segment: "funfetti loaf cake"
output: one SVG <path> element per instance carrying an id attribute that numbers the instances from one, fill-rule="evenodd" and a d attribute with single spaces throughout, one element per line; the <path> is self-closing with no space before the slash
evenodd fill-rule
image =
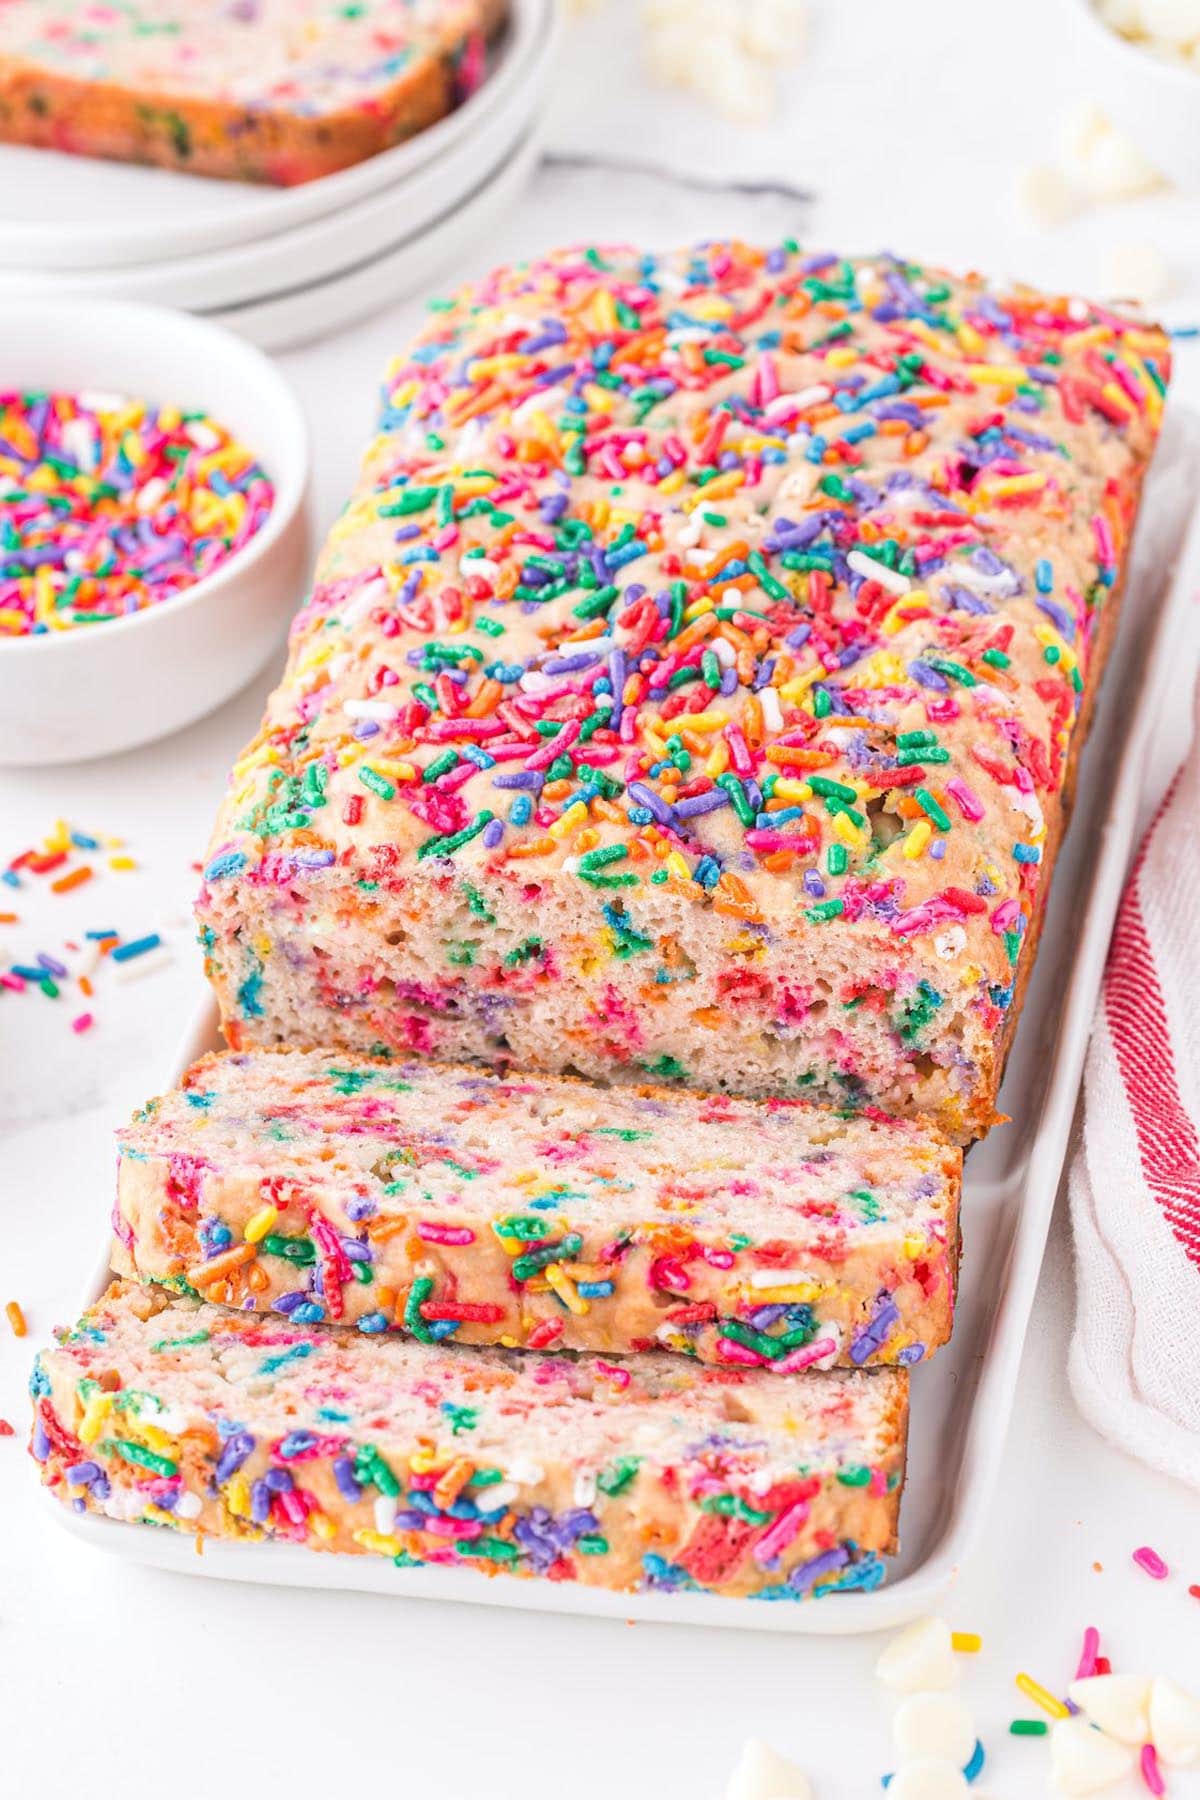
<path id="1" fill-rule="evenodd" d="M 1072 790 L 1076 761 L 1110 642 L 1142 477 L 1158 432 L 1170 358 L 1162 332 L 1066 297 L 1002 290 L 887 257 L 861 260 L 712 242 L 662 259 L 629 250 L 577 249 L 496 273 L 443 307 L 389 373 L 382 424 L 355 495 L 330 537 L 260 733 L 236 764 L 207 858 L 198 916 L 230 1043 L 397 1051 L 636 1082 L 654 1080 L 933 1116 L 960 1142 L 987 1130 Z"/>
<path id="2" fill-rule="evenodd" d="M 361 161 L 419 131 L 446 113 L 482 77 L 483 36 L 500 25 L 506 0 L 318 0 L 122 0 L 122 4 L 98 4 L 93 0 L 0 0 L 0 139 L 88 155 L 161 165 L 202 174 L 281 184 L 302 183 Z"/>
<path id="3" fill-rule="evenodd" d="M 221 1538 L 282 1540 L 307 1547 L 582 1582 L 611 1589 L 680 1589 L 784 1599 L 878 1585 L 892 1548 L 903 1469 L 908 1376 L 898 1371 L 775 1378 L 760 1371 L 719 1371 L 657 1354 L 620 1363 L 377 1340 L 250 1315 L 119 1283 L 37 1362 L 32 1449 L 48 1485 L 75 1508 Z"/>
<path id="4" fill-rule="evenodd" d="M 784 1374 L 834 1364 L 915 1363 L 949 1339 L 957 1268 L 960 1154 L 923 1123 L 839 1117 L 795 1101 L 747 1102 L 655 1088 L 601 1088 L 553 1077 L 501 1077 L 482 1069 L 312 1053 L 259 1051 L 208 1056 L 191 1068 L 179 1089 L 151 1102 L 120 1135 L 114 1257 L 118 1271 L 190 1288 L 212 1302 L 376 1334 L 400 1329 L 422 1340 L 626 1353 L 663 1348 L 724 1365 L 766 1367 Z"/>

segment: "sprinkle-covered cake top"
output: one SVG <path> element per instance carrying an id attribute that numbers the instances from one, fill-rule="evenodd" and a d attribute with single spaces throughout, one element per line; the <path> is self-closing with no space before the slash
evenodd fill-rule
<path id="1" fill-rule="evenodd" d="M 1143 467 L 1158 431 L 1169 361 L 1164 334 L 1074 299 L 990 288 L 890 257 L 859 260 L 718 242 L 658 259 L 626 249 L 575 249 L 495 274 L 437 310 L 421 338 L 389 371 L 379 435 L 295 625 L 289 669 L 258 738 L 236 768 L 205 880 L 394 882 L 418 866 L 535 884 L 562 870 L 619 935 L 652 885 L 757 928 L 843 919 L 896 946 L 927 938 L 950 960 L 972 939 L 972 972 L 1003 1017 L 1046 846 L 1045 806 L 1061 789 L 1093 644 L 1121 567 Z"/>
<path id="2" fill-rule="evenodd" d="M 103 83 L 155 93 L 160 100 L 201 100 L 310 116 L 373 107 L 382 92 L 399 81 L 420 54 L 455 47 L 479 27 L 482 8 L 475 0 L 263 0 L 218 0 L 200 5 L 187 0 L 0 0 L 0 56 L 84 83 Z"/>
<path id="3" fill-rule="evenodd" d="M 943 1231 L 960 1158 L 923 1122 L 845 1118 L 791 1099 L 758 1103 L 658 1089 L 602 1089 L 572 1079 L 501 1077 L 483 1071 L 421 1062 L 377 1063 L 351 1056 L 266 1051 L 206 1056 L 189 1071 L 180 1089 L 150 1103 L 119 1136 L 122 1156 L 168 1158 L 176 1187 L 197 1206 L 207 1170 L 219 1181 L 252 1179 L 279 1190 L 294 1220 L 316 1196 L 352 1229 L 428 1210 L 441 1221 L 490 1211 L 513 1245 L 553 1236 L 564 1220 L 611 1226 L 616 1244 L 632 1222 L 680 1232 L 727 1229 L 741 1246 L 777 1232 L 808 1232 L 825 1253 L 905 1229 Z"/>

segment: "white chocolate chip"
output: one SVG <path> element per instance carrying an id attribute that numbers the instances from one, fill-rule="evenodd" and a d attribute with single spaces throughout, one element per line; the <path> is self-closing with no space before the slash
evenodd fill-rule
<path id="1" fill-rule="evenodd" d="M 1106 259 L 1104 285 L 1110 295 L 1120 299 L 1149 303 L 1160 300 L 1170 294 L 1173 283 L 1170 265 L 1157 245 L 1148 239 L 1119 241 L 1110 247 Z"/>
<path id="2" fill-rule="evenodd" d="M 1063 224 L 1079 210 L 1079 195 L 1072 183 L 1052 165 L 1036 164 L 1023 169 L 1018 175 L 1015 194 L 1018 211 L 1027 222 L 1037 227 L 1052 228 Z"/>
<path id="3" fill-rule="evenodd" d="M 725 1800 L 811 1800 L 812 1790 L 806 1777 L 796 1766 L 781 1756 L 762 1740 L 750 1738 L 744 1746 L 738 1763 L 725 1790 Z"/>
<path id="4" fill-rule="evenodd" d="M 1053 1791 L 1072 1796 L 1085 1795 L 1097 1792 L 1123 1779 L 1134 1767 L 1136 1759 L 1134 1749 L 1116 1742 L 1091 1726 L 1081 1716 L 1058 1720 L 1053 1727 L 1050 1740 Z"/>
<path id="5" fill-rule="evenodd" d="M 145 1510 L 146 1498 L 138 1489 L 121 1487 L 111 1483 L 108 1494 L 102 1503 L 104 1514 L 111 1519 L 130 1521 L 139 1519 Z"/>
<path id="6" fill-rule="evenodd" d="M 1169 1678 L 1155 1677 L 1151 1687 L 1149 1703 L 1149 1733 L 1160 1760 L 1167 1766 L 1190 1767 L 1200 1763 L 1200 1701 Z"/>
<path id="7" fill-rule="evenodd" d="M 893 1721 L 893 1741 L 898 1759 L 903 1763 L 922 1758 L 942 1759 L 961 1769 L 973 1755 L 977 1738 L 975 1722 L 965 1703 L 957 1694 L 944 1691 L 910 1693 L 898 1706 Z"/>
<path id="8" fill-rule="evenodd" d="M 798 58 L 804 51 L 808 26 L 807 8 L 803 0 L 741 0 L 741 4 L 730 9 L 740 15 L 740 43 L 749 55 L 768 61 Z"/>
<path id="9" fill-rule="evenodd" d="M 1144 29 L 1142 0 L 1095 0 L 1096 9 L 1104 23 L 1112 30 L 1122 35 L 1131 36 L 1140 35 Z"/>
<path id="10" fill-rule="evenodd" d="M 530 1458 L 518 1457 L 510 1461 L 507 1471 L 508 1480 L 522 1487 L 536 1487 L 544 1478 L 544 1468 Z"/>
<path id="11" fill-rule="evenodd" d="M 1069 1686 L 1069 1697 L 1086 1715 L 1089 1721 L 1110 1736 L 1125 1744 L 1141 1745 L 1148 1737 L 1148 1708 L 1151 1682 L 1148 1677 L 1126 1674 L 1109 1674 L 1078 1679 Z"/>
<path id="12" fill-rule="evenodd" d="M 965 1800 L 970 1793 L 969 1787 L 959 1768 L 954 1763 L 941 1758 L 923 1757 L 917 1760 L 905 1763 L 897 1771 L 887 1790 L 888 1800 Z"/>
<path id="13" fill-rule="evenodd" d="M 1140 0 L 1137 9 L 1140 16 L 1136 29 L 1152 39 L 1160 39 L 1177 46 L 1190 44 L 1200 38 L 1200 0 Z"/>
<path id="14" fill-rule="evenodd" d="M 199 1496 L 186 1489 L 180 1493 L 173 1510 L 175 1517 L 185 1520 L 191 1520 L 197 1518 L 202 1512 L 202 1501 Z"/>
<path id="15" fill-rule="evenodd" d="M 958 1672 L 949 1625 L 939 1617 L 929 1616 L 914 1622 L 889 1643 L 879 1656 L 876 1666 L 877 1677 L 889 1687 L 906 1693 L 949 1688 L 957 1682 Z"/>
<path id="16" fill-rule="evenodd" d="M 1086 161 L 1094 144 L 1108 128 L 1108 120 L 1100 106 L 1092 101 L 1083 100 L 1073 104 L 1062 117 L 1058 133 L 1058 150 L 1061 163 L 1065 170 L 1072 170 Z"/>
<path id="17" fill-rule="evenodd" d="M 1097 200 L 1111 200 L 1133 197 L 1151 191 L 1161 185 L 1161 177 L 1133 140 L 1092 103 L 1085 103 L 1066 117 L 1061 136 L 1061 149 L 1064 173 L 1088 195 Z"/>
<path id="18" fill-rule="evenodd" d="M 178 1437 L 188 1430 L 191 1422 L 188 1414 L 181 1407 L 161 1407 L 155 1411 L 143 1408 L 144 1415 L 155 1428 L 173 1437 Z"/>

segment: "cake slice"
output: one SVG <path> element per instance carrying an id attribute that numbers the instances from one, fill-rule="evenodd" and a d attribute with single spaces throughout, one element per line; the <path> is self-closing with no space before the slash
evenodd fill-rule
<path id="1" fill-rule="evenodd" d="M 331 534 L 260 732 L 236 764 L 206 860 L 198 919 L 231 1044 L 377 1048 L 628 1082 L 651 1080 L 932 1117 L 960 1144 L 988 1130 L 1071 800 L 1078 758 L 1114 631 L 1143 475 L 1157 439 L 1171 357 L 1162 331 L 1070 297 L 956 277 L 891 256 L 855 259 L 717 240 L 664 256 L 593 246 L 498 270 L 442 307 L 389 374 L 382 424 L 353 499 Z"/>
<path id="2" fill-rule="evenodd" d="M 229 1311 L 158 1289 L 117 1284 L 35 1366 L 33 1449 L 46 1483 L 75 1508 L 221 1538 L 281 1540 L 313 1548 L 564 1580 L 624 1591 L 658 1588 L 787 1599 L 879 1584 L 883 1555 L 893 1550 L 904 1461 L 908 1377 L 898 1370 L 772 1378 L 757 1370 L 710 1370 L 671 1356 L 636 1357 L 622 1363 L 383 1341 Z"/>
<path id="3" fill-rule="evenodd" d="M 814 1365 L 918 1362 L 949 1338 L 957 1262 L 960 1153 L 923 1122 L 841 1117 L 794 1101 L 748 1102 L 650 1087 L 602 1089 L 558 1077 L 502 1078 L 481 1069 L 320 1053 L 258 1051 L 207 1056 L 189 1071 L 179 1089 L 149 1103 L 120 1134 L 114 1267 L 199 1292 L 206 1299 L 311 1323 L 353 1324 L 368 1334 L 403 1329 L 421 1339 L 627 1354 L 660 1346 L 711 1362 L 791 1372 Z"/>
<path id="4" fill-rule="evenodd" d="M 0 0 L 0 140 L 223 177 L 288 185 L 308 181 L 367 158 L 433 123 L 477 83 L 482 71 L 482 39 L 505 16 L 505 0 L 243 0 L 130 0 L 102 7 L 88 0 Z"/>

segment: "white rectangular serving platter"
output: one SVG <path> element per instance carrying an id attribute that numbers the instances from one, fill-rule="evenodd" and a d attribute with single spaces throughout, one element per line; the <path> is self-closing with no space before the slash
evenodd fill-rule
<path id="1" fill-rule="evenodd" d="M 1200 580 L 1200 510 L 1187 522 L 1200 486 L 1200 422 L 1187 414 L 1169 419 L 1140 518 L 1121 625 L 1081 770 L 1075 816 L 1060 856 L 1041 951 L 999 1103 L 1013 1122 L 999 1127 L 968 1157 L 963 1206 L 964 1259 L 954 1340 L 930 1364 L 914 1369 L 908 1479 L 902 1514 L 903 1547 L 881 1589 L 790 1604 L 683 1594 L 614 1594 L 577 1584 L 485 1576 L 470 1569 L 398 1569 L 385 1559 L 319 1554 L 290 1545 L 205 1542 L 200 1556 L 191 1537 L 75 1513 L 47 1494 L 47 1504 L 62 1525 L 91 1544 L 138 1562 L 180 1572 L 275 1584 L 504 1605 L 537 1611 L 811 1634 L 842 1634 L 890 1628 L 936 1608 L 979 1538 L 1002 1459 L 1031 1309 L 1068 1144 L 1088 1037 L 1112 927 L 1137 829 L 1141 783 L 1168 665 L 1195 637 L 1189 601 Z M 197 1056 L 220 1045 L 215 1004 L 208 1002 L 189 1030 L 164 1081 L 171 1086 Z M 87 1304 L 98 1298 L 109 1280 L 106 1250 Z"/>

